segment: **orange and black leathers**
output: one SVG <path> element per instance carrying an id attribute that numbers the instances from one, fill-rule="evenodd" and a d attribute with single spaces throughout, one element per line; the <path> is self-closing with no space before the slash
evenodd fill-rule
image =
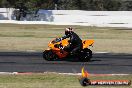
<path id="1" fill-rule="evenodd" d="M 69 45 L 64 48 L 64 50 L 69 51 L 72 53 L 70 54 L 75 54 L 80 50 L 81 50 L 83 46 L 82 41 L 80 38 L 75 32 L 71 31 L 67 33 L 64 34 L 66 35 L 62 37 L 62 40 L 68 38 L 70 38 L 69 42 L 68 40 L 69 44 Z"/>

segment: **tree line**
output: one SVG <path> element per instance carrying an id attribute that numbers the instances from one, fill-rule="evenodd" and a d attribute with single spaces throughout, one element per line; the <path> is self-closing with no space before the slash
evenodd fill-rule
<path id="1" fill-rule="evenodd" d="M 81 10 L 96 11 L 131 11 L 132 9 L 132 0 L 0 0 L 0 8 L 16 8 L 25 7 L 29 10 L 34 10 L 43 9 L 50 10 L 54 10 L 55 8 L 59 10 Z"/>

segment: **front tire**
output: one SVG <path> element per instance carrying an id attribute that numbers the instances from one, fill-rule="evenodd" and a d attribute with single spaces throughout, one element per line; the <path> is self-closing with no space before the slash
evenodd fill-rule
<path id="1" fill-rule="evenodd" d="M 52 50 L 45 50 L 43 53 L 43 58 L 48 61 L 53 61 L 58 59 L 57 55 L 52 52 Z"/>

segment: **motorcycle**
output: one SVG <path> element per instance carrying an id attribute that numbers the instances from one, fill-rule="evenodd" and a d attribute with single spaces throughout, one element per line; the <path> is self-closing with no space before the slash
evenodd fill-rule
<path id="1" fill-rule="evenodd" d="M 71 54 L 70 56 L 70 51 L 65 51 L 64 48 L 65 47 L 68 45 L 69 45 L 68 39 L 61 40 L 60 38 L 55 38 L 55 39 L 48 43 L 48 46 L 49 48 L 43 52 L 43 57 L 45 60 L 52 61 L 59 59 L 67 58 L 72 56 Z M 92 57 L 92 51 L 87 47 L 92 46 L 93 46 L 94 42 L 94 40 L 90 39 L 92 40 L 82 40 L 82 42 L 83 46 L 81 50 L 80 49 L 76 55 L 74 55 L 78 58 L 79 58 L 80 61 L 90 61 Z"/>

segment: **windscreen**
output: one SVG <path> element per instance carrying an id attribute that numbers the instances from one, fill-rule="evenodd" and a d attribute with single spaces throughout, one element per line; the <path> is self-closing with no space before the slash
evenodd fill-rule
<path id="1" fill-rule="evenodd" d="M 59 38 L 54 39 L 51 43 L 53 43 L 53 44 L 61 41 L 61 39 Z"/>

